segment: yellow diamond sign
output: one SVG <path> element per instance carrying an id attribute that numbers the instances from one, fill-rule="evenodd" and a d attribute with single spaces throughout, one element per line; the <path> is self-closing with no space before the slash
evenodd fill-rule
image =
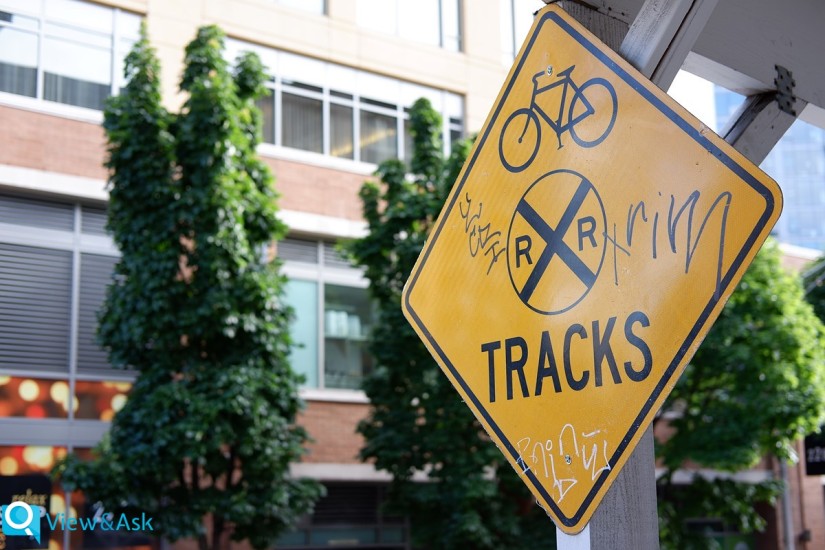
<path id="1" fill-rule="evenodd" d="M 657 412 L 779 216 L 782 195 L 773 181 L 559 9 L 552 5 L 540 11 L 406 286 L 403 305 L 406 316 L 465 401 L 538 500 L 563 531 L 576 534 L 585 525 Z"/>

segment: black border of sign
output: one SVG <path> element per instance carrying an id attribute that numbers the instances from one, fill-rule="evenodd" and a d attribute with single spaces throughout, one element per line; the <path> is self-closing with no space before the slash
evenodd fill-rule
<path id="1" fill-rule="evenodd" d="M 531 37 L 484 132 L 480 137 L 462 179 L 452 194 L 451 199 L 423 254 L 417 270 L 412 275 L 404 298 L 407 310 L 443 362 L 515 461 L 520 457 L 515 448 L 497 425 L 425 326 L 410 304 L 410 297 L 437 238 L 444 226 L 483 146 L 504 104 L 504 99 L 510 91 L 522 70 L 525 61 L 543 25 L 550 19 L 666 116 L 700 145 L 707 150 L 765 199 L 766 209 L 728 271 L 720 281 L 720 289 L 727 290 L 735 274 L 740 267 L 770 218 L 775 208 L 774 198 L 769 189 L 733 159 L 660 99 L 635 76 L 629 73 L 558 14 L 552 11 L 543 15 Z M 654 402 L 658 398 L 719 300 L 722 291 L 715 294 L 705 307 L 641 411 L 609 460 L 610 466 L 615 466 L 639 428 Z M 576 513 L 570 518 L 564 515 L 530 469 L 525 475 L 553 510 L 555 514 L 564 525 L 570 527 L 577 524 L 613 469 L 602 473 Z"/>

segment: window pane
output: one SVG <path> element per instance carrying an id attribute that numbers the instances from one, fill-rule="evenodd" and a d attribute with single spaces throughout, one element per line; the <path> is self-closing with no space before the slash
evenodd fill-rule
<path id="1" fill-rule="evenodd" d="M 42 418 L 67 418 L 69 395 L 69 387 L 66 381 L 60 380 L 48 380 L 33 378 L 14 377 L 0 375 L 0 418 L 11 417 Z M 0 475 L 4 475 L 1 470 Z"/>
<path id="2" fill-rule="evenodd" d="M 294 9 L 298 9 L 321 15 L 325 13 L 325 0 L 277 0 L 277 4 Z"/>
<path id="3" fill-rule="evenodd" d="M 0 10 L 8 12 L 29 13 L 38 14 L 41 10 L 40 2 L 34 2 L 31 0 L 0 0 Z"/>
<path id="4" fill-rule="evenodd" d="M 259 98 L 256 103 L 262 114 L 262 138 L 264 142 L 274 144 L 275 142 L 274 105 L 274 92 L 272 90 L 268 96 Z"/>
<path id="5" fill-rule="evenodd" d="M 93 47 L 54 38 L 46 38 L 44 46 L 44 60 L 45 82 L 44 97 L 48 100 L 95 109 L 102 109 L 104 102 L 110 91 L 111 52 Z"/>
<path id="6" fill-rule="evenodd" d="M 115 266 L 118 261 L 117 257 L 83 253 L 80 257 L 80 278 L 78 308 L 78 331 L 77 372 L 87 374 L 99 374 L 113 371 L 108 361 L 108 353 L 100 347 L 97 340 L 98 314 L 105 300 L 107 288 L 111 282 Z M 121 370 L 116 372 L 122 375 L 127 373 Z"/>
<path id="7" fill-rule="evenodd" d="M 361 111 L 360 122 L 360 138 L 361 160 L 365 162 L 378 163 L 391 158 L 397 158 L 397 138 L 396 118 L 366 111 Z"/>
<path id="8" fill-rule="evenodd" d="M 286 303 L 294 309 L 295 318 L 291 326 L 291 332 L 294 342 L 290 359 L 293 370 L 305 377 L 304 387 L 318 387 L 318 303 L 317 286 L 316 282 L 291 279 L 286 283 Z"/>
<path id="9" fill-rule="evenodd" d="M 514 54 L 514 48 L 513 21 L 512 2 L 515 0 L 499 0 L 499 10 L 500 33 L 501 40 L 500 44 L 502 53 L 502 62 L 507 65 L 513 62 Z"/>
<path id="10" fill-rule="evenodd" d="M 440 25 L 439 0 L 418 0 L 414 2 L 398 2 L 399 15 L 398 19 L 399 35 L 404 38 L 440 47 Z"/>
<path id="11" fill-rule="evenodd" d="M 21 31 L 8 27 L 0 27 L 0 91 L 33 97 L 36 95 L 37 35 Z"/>
<path id="12" fill-rule="evenodd" d="M 90 29 L 110 34 L 112 33 L 112 9 L 84 1 L 74 0 L 47 0 L 45 12 L 50 20 L 57 20 Z"/>
<path id="13" fill-rule="evenodd" d="M 413 139 L 411 133 L 411 122 L 408 118 L 404 122 L 404 161 L 409 164 L 412 160 L 413 154 Z"/>
<path id="14" fill-rule="evenodd" d="M 277 243 L 277 256 L 284 261 L 292 261 L 301 262 L 309 264 L 318 264 L 318 242 L 314 240 L 301 239 L 292 237 L 287 237 Z"/>
<path id="15" fill-rule="evenodd" d="M 533 22 L 533 14 L 544 5 L 540 0 L 500 0 L 500 14 L 502 59 L 506 66 L 510 64 L 520 48 Z"/>
<path id="16" fill-rule="evenodd" d="M 68 251 L 0 243 L 0 368 L 33 371 L 68 371 L 71 275 L 72 271 L 72 253 Z"/>
<path id="17" fill-rule="evenodd" d="M 107 211 L 105 207 L 104 208 L 83 205 L 82 209 L 81 224 L 81 232 L 92 235 L 96 235 L 105 236 L 109 234 L 106 229 L 107 219 Z"/>
<path id="18" fill-rule="evenodd" d="M 281 143 L 285 146 L 321 153 L 323 144 L 322 133 L 322 101 L 287 93 L 282 93 L 283 124 L 283 139 Z"/>
<path id="19" fill-rule="evenodd" d="M 544 5 L 540 0 L 514 0 L 514 29 L 515 33 L 514 40 L 514 53 L 517 53 L 525 39 L 533 22 L 534 16 L 533 14 Z"/>
<path id="20" fill-rule="evenodd" d="M 75 397 L 76 401 L 74 418 L 81 419 L 111 421 L 115 413 L 120 410 L 127 400 L 127 395 L 131 387 L 131 383 L 127 382 L 97 381 L 84 381 L 78 380 L 75 384 Z"/>
<path id="21" fill-rule="evenodd" d="M 452 151 L 456 143 L 462 139 L 462 135 L 461 131 L 453 129 L 451 129 L 450 132 L 450 150 Z"/>
<path id="22" fill-rule="evenodd" d="M 117 93 L 123 93 L 124 90 L 128 81 L 124 73 L 125 67 L 124 61 L 126 56 L 131 50 L 136 42 L 136 40 L 128 39 L 120 39 L 118 46 L 118 56 L 115 62 L 114 75 L 115 77 L 116 89 L 120 91 Z"/>
<path id="23" fill-rule="evenodd" d="M 74 230 L 74 207 L 68 204 L 8 195 L 0 195 L 0 219 L 4 223 L 25 225 L 47 229 L 70 232 Z"/>
<path id="24" fill-rule="evenodd" d="M 335 104 L 330 104 L 330 127 L 331 131 L 330 142 L 330 154 L 337 157 L 350 159 L 354 158 L 353 127 L 353 108 Z"/>
<path id="25" fill-rule="evenodd" d="M 442 47 L 451 51 L 461 51 L 461 28 L 460 23 L 461 19 L 460 8 L 460 3 L 456 0 L 442 0 Z"/>
<path id="26" fill-rule="evenodd" d="M 138 15 L 120 11 L 118 14 L 118 35 L 123 38 L 135 41 L 139 38 L 140 30 L 140 26 L 142 18 Z"/>
<path id="27" fill-rule="evenodd" d="M 396 34 L 397 8 L 397 0 L 357 0 L 356 11 L 356 19 L 357 25 L 374 31 L 392 34 Z"/>
<path id="28" fill-rule="evenodd" d="M 366 338 L 372 325 L 372 310 L 367 291 L 363 289 L 326 284 L 324 288 L 325 300 L 324 330 L 325 334 L 325 386 L 331 388 L 342 388 L 359 389 L 365 375 L 372 371 L 372 361 L 367 351 Z"/>

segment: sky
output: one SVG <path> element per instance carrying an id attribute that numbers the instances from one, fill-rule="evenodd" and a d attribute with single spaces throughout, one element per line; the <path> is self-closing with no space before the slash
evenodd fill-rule
<path id="1" fill-rule="evenodd" d="M 718 132 L 714 96 L 714 85 L 710 82 L 685 71 L 680 71 L 669 89 L 668 94 L 710 128 Z"/>

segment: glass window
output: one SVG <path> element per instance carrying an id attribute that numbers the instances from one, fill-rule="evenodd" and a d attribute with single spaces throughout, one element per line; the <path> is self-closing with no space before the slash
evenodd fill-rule
<path id="1" fill-rule="evenodd" d="M 372 324 L 372 309 L 366 289 L 327 284 L 324 288 L 324 294 L 325 376 L 325 387 L 359 389 L 364 376 L 371 372 L 372 362 L 366 348 L 366 339 Z"/>
<path id="2" fill-rule="evenodd" d="M 44 98 L 47 100 L 94 109 L 102 110 L 111 89 L 111 70 L 112 56 L 110 52 L 96 47 L 56 38 L 47 37 L 44 42 Z"/>
<path id="3" fill-rule="evenodd" d="M 372 360 L 367 350 L 367 340 L 373 321 L 373 309 L 361 272 L 355 269 L 337 251 L 333 243 L 314 240 L 288 238 L 278 243 L 278 255 L 284 262 L 284 273 L 289 277 L 286 289 L 286 302 L 295 310 L 295 318 L 291 327 L 294 346 L 291 356 L 292 369 L 306 377 L 304 385 L 311 388 L 360 389 L 362 380 L 372 369 Z"/>
<path id="4" fill-rule="evenodd" d="M 286 290 L 286 302 L 295 310 L 295 318 L 291 326 L 292 335 L 294 346 L 289 359 L 293 370 L 305 377 L 304 385 L 308 387 L 318 387 L 318 295 L 317 282 L 294 279 L 287 281 Z"/>
<path id="5" fill-rule="evenodd" d="M 227 39 L 227 61 L 233 61 L 239 52 L 250 50 L 266 59 L 272 77 L 267 84 L 272 95 L 257 102 L 263 117 L 263 142 L 356 161 L 376 163 L 402 155 L 407 156 L 410 150 L 408 139 L 399 135 L 398 129 L 407 124 L 408 108 L 420 97 L 427 97 L 443 119 L 444 153 L 449 153 L 451 141 L 463 135 L 463 98 L 457 94 L 276 50 L 246 44 L 238 40 Z"/>
<path id="6" fill-rule="evenodd" d="M 282 142 L 284 146 L 320 153 L 323 152 L 323 134 L 322 101 L 284 92 L 282 96 L 283 124 L 282 131 L 283 131 Z"/>
<path id="7" fill-rule="evenodd" d="M 357 0 L 356 21 L 359 26 L 370 30 L 392 34 L 396 34 L 397 10 L 397 2 L 394 0 Z"/>
<path id="8" fill-rule="evenodd" d="M 513 61 L 529 31 L 533 21 L 533 14 L 545 4 L 540 0 L 500 0 L 500 14 L 502 61 L 508 67 Z"/>
<path id="9" fill-rule="evenodd" d="M 0 368 L 29 371 L 69 372 L 68 353 L 69 349 L 72 259 L 72 251 L 60 250 L 0 242 Z"/>
<path id="10" fill-rule="evenodd" d="M 374 31 L 398 36 L 405 39 L 441 47 L 453 51 L 461 51 L 460 9 L 458 0 L 420 0 L 413 2 L 402 0 L 357 0 L 356 9 L 356 21 L 359 26 Z"/>
<path id="11" fill-rule="evenodd" d="M 361 110 L 360 125 L 360 131 L 361 161 L 373 163 L 378 163 L 398 156 L 396 119 L 390 116 Z"/>
<path id="12" fill-rule="evenodd" d="M 459 0 L 442 0 L 441 5 L 441 23 L 442 45 L 445 49 L 452 51 L 462 51 L 461 28 L 461 13 L 460 9 L 461 5 Z"/>
<path id="13" fill-rule="evenodd" d="M 114 376 L 107 357 L 96 341 L 97 316 L 117 258 L 113 253 L 99 252 L 115 248 L 103 229 L 104 210 L 97 206 L 84 206 L 5 195 L 0 195 L 0 214 L 6 213 L 0 232 L 0 374 L 13 376 L 38 372 L 65 379 L 71 371 L 89 376 Z M 130 376 L 129 372 L 118 370 L 114 377 Z M 61 403 L 50 388 L 45 394 L 51 395 L 53 401 Z"/>
<path id="14" fill-rule="evenodd" d="M 75 384 L 74 418 L 81 419 L 111 421 L 115 413 L 121 409 L 127 400 L 127 395 L 131 387 L 131 382 L 105 381 L 92 381 L 78 380 Z"/>
<path id="15" fill-rule="evenodd" d="M 276 0 L 276 3 L 285 7 L 306 11 L 320 15 L 324 15 L 326 11 L 325 8 L 325 0 Z"/>
<path id="16" fill-rule="evenodd" d="M 98 110 L 103 108 L 105 98 L 113 92 L 113 78 L 118 89 L 123 85 L 121 73 L 124 57 L 138 36 L 140 17 L 123 11 L 79 0 L 47 0 L 43 3 L 26 3 L 0 1 L 0 91 Z"/>
<path id="17" fill-rule="evenodd" d="M 37 63 L 37 35 L 11 27 L 0 25 L 0 91 L 32 97 L 36 97 Z M 20 20 L 20 16 L 14 16 L 13 19 Z"/>
<path id="18" fill-rule="evenodd" d="M 414 2 L 401 2 L 397 4 L 398 14 L 398 35 L 409 40 L 415 40 L 437 46 L 441 46 L 439 19 L 440 21 L 440 0 L 418 0 Z"/>
<path id="19" fill-rule="evenodd" d="M 408 118 L 404 120 L 404 160 L 409 164 L 412 160 L 412 155 L 414 146 L 412 137 L 411 132 L 411 122 Z"/>
<path id="20" fill-rule="evenodd" d="M 275 98 L 274 93 L 270 93 L 268 96 L 259 98 L 257 101 L 257 107 L 261 110 L 262 118 L 262 138 L 264 143 L 275 143 L 275 111 L 274 104 Z"/>
<path id="21" fill-rule="evenodd" d="M 0 418 L 13 417 L 40 418 L 66 418 L 68 413 L 69 399 L 69 386 L 65 380 L 50 380 L 25 377 L 16 377 L 5 375 L 0 375 Z"/>
<path id="22" fill-rule="evenodd" d="M 112 15 L 113 11 L 109 8 L 81 0 L 46 0 L 45 12 L 50 20 L 64 22 L 76 26 L 107 33 L 112 33 Z"/>
<path id="23" fill-rule="evenodd" d="M 354 157 L 354 136 L 353 111 L 352 107 L 335 104 L 330 104 L 330 154 L 335 157 L 353 159 Z"/>

